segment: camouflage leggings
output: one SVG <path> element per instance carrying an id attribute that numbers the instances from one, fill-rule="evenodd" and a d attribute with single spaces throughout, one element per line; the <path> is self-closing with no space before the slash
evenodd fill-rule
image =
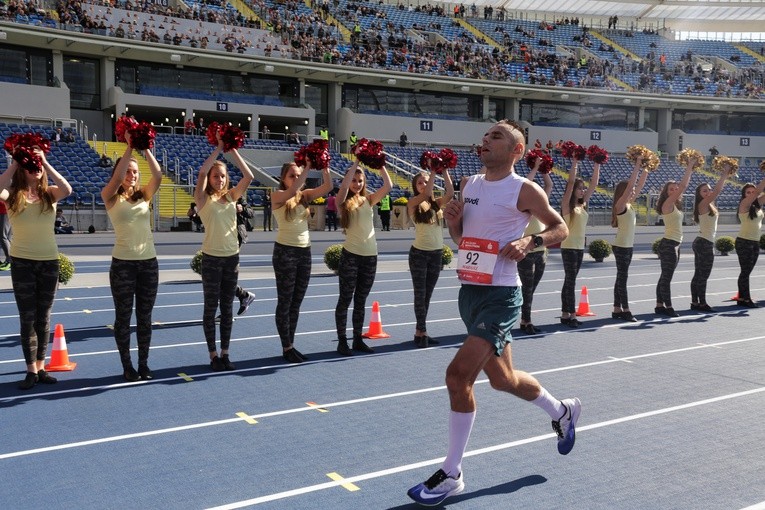
<path id="1" fill-rule="evenodd" d="M 339 294 L 335 312 L 336 329 L 339 340 L 346 340 L 347 314 L 349 305 L 353 300 L 354 308 L 352 317 L 353 331 L 353 339 L 360 339 L 362 335 L 366 300 L 374 283 L 378 256 L 363 256 L 353 254 L 342 248 L 339 273 Z"/>
<path id="2" fill-rule="evenodd" d="M 272 259 L 276 282 L 278 299 L 275 314 L 275 320 L 282 347 L 287 348 L 293 344 L 301 306 L 303 300 L 309 284 L 312 264 L 310 247 L 301 248 L 275 243 Z"/>
<path id="3" fill-rule="evenodd" d="M 413 284 L 414 296 L 414 309 L 416 320 L 416 329 L 420 332 L 426 332 L 427 328 L 426 323 L 427 315 L 432 294 L 440 275 L 441 270 L 443 250 L 436 250 L 430 251 L 420 250 L 412 246 L 409 253 L 409 268 Z"/>
<path id="4" fill-rule="evenodd" d="M 156 298 L 158 287 L 158 262 L 156 258 L 145 260 L 124 260 L 113 258 L 109 274 L 111 290 L 115 311 L 114 334 L 123 368 L 127 368 L 132 366 L 130 351 L 130 322 L 133 311 L 134 298 L 135 296 L 136 331 L 139 365 L 147 363 L 152 332 L 152 313 Z"/>
<path id="5" fill-rule="evenodd" d="M 233 301 L 237 286 L 239 267 L 239 254 L 226 257 L 217 257 L 202 253 L 202 278 L 204 299 L 203 318 L 203 329 L 209 352 L 216 352 L 215 323 L 216 310 L 220 307 L 220 344 L 221 350 L 229 350 L 233 319 Z"/>
<path id="6" fill-rule="evenodd" d="M 738 279 L 738 296 L 739 300 L 751 300 L 750 287 L 750 276 L 758 260 L 760 248 L 757 241 L 748 240 L 740 237 L 736 237 L 735 242 L 735 249 L 740 265 L 740 273 Z"/>
<path id="7" fill-rule="evenodd" d="M 41 361 L 45 359 L 50 333 L 50 315 L 58 284 L 59 266 L 59 259 L 40 261 L 12 257 L 11 276 L 14 294 L 19 314 L 21 344 L 26 364 L 30 365 L 37 361 Z"/>

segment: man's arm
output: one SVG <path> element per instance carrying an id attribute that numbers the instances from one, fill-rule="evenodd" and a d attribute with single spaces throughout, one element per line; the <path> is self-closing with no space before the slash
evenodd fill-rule
<path id="1" fill-rule="evenodd" d="M 541 223 L 548 227 L 536 235 L 542 237 L 544 246 L 558 243 L 564 240 L 568 235 L 568 228 L 560 215 L 551 207 L 544 191 L 535 183 L 526 181 L 523 185 L 518 201 L 517 206 L 520 211 L 525 211 L 538 218 Z M 521 260 L 535 247 L 533 243 L 533 236 L 529 235 L 508 243 L 500 252 L 500 254 L 517 261 Z"/>

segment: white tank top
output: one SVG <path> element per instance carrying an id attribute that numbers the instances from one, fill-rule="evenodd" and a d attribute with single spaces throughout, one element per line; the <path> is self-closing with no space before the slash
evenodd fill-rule
<path id="1" fill-rule="evenodd" d="M 521 188 L 526 179 L 514 173 L 499 181 L 487 181 L 484 174 L 477 174 L 470 177 L 462 190 L 461 199 L 464 204 L 462 225 L 463 225 L 462 237 L 468 237 L 498 241 L 500 250 L 509 242 L 521 238 L 531 216 L 528 212 L 522 212 L 517 209 L 517 203 Z M 516 262 L 500 255 L 497 260 L 493 273 L 492 286 L 521 286 Z"/>

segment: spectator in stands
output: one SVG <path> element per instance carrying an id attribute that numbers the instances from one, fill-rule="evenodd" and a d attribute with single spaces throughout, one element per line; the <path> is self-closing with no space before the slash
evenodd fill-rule
<path id="1" fill-rule="evenodd" d="M 763 216 L 762 206 L 765 202 L 765 178 L 756 186 L 752 183 L 748 183 L 743 186 L 741 193 L 741 197 L 738 208 L 738 216 L 740 223 L 739 231 L 735 241 L 735 248 L 740 267 L 740 273 L 738 279 L 737 305 L 750 308 L 755 308 L 759 306 L 751 297 L 749 279 L 758 259 L 760 250 L 759 245 Z M 765 170 L 765 162 L 761 162 L 760 168 Z"/>
<path id="2" fill-rule="evenodd" d="M 675 270 L 679 261 L 680 247 L 683 237 L 682 226 L 683 222 L 682 197 L 689 183 L 693 169 L 693 161 L 690 161 L 680 182 L 668 181 L 663 187 L 659 195 L 656 207 L 656 211 L 661 214 L 664 224 L 664 234 L 658 246 L 658 253 L 661 266 L 661 272 L 656 291 L 656 302 L 655 313 L 673 318 L 678 316 L 672 306 L 670 285 Z"/>
<path id="3" fill-rule="evenodd" d="M 184 123 L 184 133 L 187 135 L 191 135 L 195 134 L 196 129 L 193 120 L 189 118 Z"/>
<path id="4" fill-rule="evenodd" d="M 51 137 L 54 142 L 58 143 L 64 141 L 63 138 L 62 128 L 56 128 L 56 129 Z"/>
<path id="5" fill-rule="evenodd" d="M 57 209 L 55 218 L 54 227 L 54 232 L 57 234 L 73 234 L 74 229 L 68 222 L 63 214 L 63 210 Z"/>
<path id="6" fill-rule="evenodd" d="M 130 135 L 126 134 L 127 147 L 122 157 L 117 160 L 110 179 L 101 192 L 107 214 L 116 231 L 110 270 L 110 282 L 115 311 L 114 334 L 123 370 L 123 378 L 130 382 L 153 379 L 153 375 L 148 366 L 148 361 L 152 332 L 152 313 L 157 294 L 159 277 L 158 264 L 150 221 L 152 213 L 150 205 L 152 198 L 158 190 L 162 179 L 161 167 L 149 149 L 142 152 L 149 165 L 151 177 L 147 185 L 141 187 L 138 162 L 133 155 Z M 136 332 L 138 351 L 138 371 L 133 367 L 130 350 L 130 322 L 135 301 Z"/>
<path id="7" fill-rule="evenodd" d="M 237 282 L 239 270 L 239 248 L 236 238 L 236 201 L 245 194 L 254 175 L 237 150 L 233 148 L 229 153 L 242 176 L 235 188 L 230 188 L 230 180 L 225 162 L 217 160 L 223 152 L 224 145 L 218 133 L 218 145 L 205 161 L 200 169 L 194 194 L 195 201 L 199 206 L 199 214 L 205 226 L 205 236 L 202 247 L 202 275 L 204 302 L 202 323 L 212 371 L 235 370 L 229 358 L 229 349 L 233 318 L 232 304 L 238 286 Z M 216 309 L 220 309 L 220 356 L 216 347 Z M 249 293 L 247 301 L 243 301 L 240 310 L 244 311 L 255 296 Z"/>
<path id="8" fill-rule="evenodd" d="M 616 237 L 612 245 L 613 252 L 616 262 L 616 277 L 614 285 L 614 296 L 612 318 L 629 322 L 637 322 L 630 310 L 627 287 L 628 274 L 634 250 L 634 238 L 637 214 L 633 203 L 644 187 L 648 174 L 647 170 L 642 169 L 642 157 L 638 157 L 634 164 L 632 172 L 628 180 L 618 182 L 614 190 L 613 205 L 611 213 L 611 226 L 617 228 Z"/>
<path id="9" fill-rule="evenodd" d="M 0 176 L 0 200 L 6 202 L 9 217 L 14 235 L 10 245 L 11 267 L 11 282 L 19 314 L 20 330 L 20 341 L 26 364 L 26 375 L 19 388 L 26 391 L 38 383 L 51 384 L 58 382 L 44 370 L 47 347 L 50 335 L 50 314 L 58 285 L 59 269 L 59 256 L 53 229 L 55 217 L 56 204 L 71 194 L 72 186 L 51 166 L 42 150 L 35 147 L 34 151 L 41 163 L 39 167 L 31 165 L 23 167 L 13 158 L 9 166 Z M 53 181 L 54 185 L 48 186 L 49 178 Z"/>
<path id="10" fill-rule="evenodd" d="M 353 331 L 352 350 L 371 354 L 372 349 L 363 342 L 362 335 L 366 300 L 374 282 L 377 265 L 377 247 L 373 222 L 373 208 L 392 188 L 391 179 L 384 165 L 379 171 L 384 184 L 371 195 L 367 195 L 366 179 L 363 170 L 359 168 L 357 160 L 348 169 L 336 197 L 341 215 L 341 227 L 347 231 L 341 255 L 339 274 L 339 295 L 335 311 L 335 319 L 338 338 L 337 352 L 348 357 L 354 353 L 348 345 L 346 332 L 348 307 L 353 300 L 354 307 L 352 319 Z"/>
<path id="11" fill-rule="evenodd" d="M 713 145 L 709 150 L 709 152 L 712 158 L 713 158 L 719 155 L 719 150 Z"/>
<path id="12" fill-rule="evenodd" d="M 333 188 L 328 166 L 322 169 L 322 183 L 319 187 L 304 189 L 306 180 L 311 169 L 309 161 L 304 169 L 298 166 L 293 162 L 282 165 L 279 187 L 272 195 L 273 213 L 279 227 L 272 258 L 277 290 L 277 304 L 275 312 L 275 320 L 283 351 L 283 358 L 290 363 L 302 363 L 307 358 L 294 347 L 295 336 L 301 305 L 309 284 L 312 264 L 311 257 L 311 244 L 308 225 L 309 205 L 311 201 L 328 193 Z"/>
<path id="13" fill-rule="evenodd" d="M 326 210 L 326 221 L 327 231 L 337 231 L 337 207 L 336 203 L 335 192 L 331 191 L 327 199 Z"/>
<path id="14" fill-rule="evenodd" d="M 408 142 L 408 138 L 405 132 L 402 132 L 402 133 L 399 139 L 399 143 L 400 147 L 406 147 Z"/>
<path id="15" fill-rule="evenodd" d="M 113 162 L 111 158 L 109 157 L 104 153 L 105 154 L 102 154 L 99 160 L 99 166 L 103 168 L 107 168 L 113 166 Z"/>
<path id="16" fill-rule="evenodd" d="M 196 126 L 197 124 L 197 133 L 200 134 L 204 135 L 205 133 L 205 126 L 204 119 L 205 118 L 201 117 L 197 120 Z"/>
<path id="17" fill-rule="evenodd" d="M 380 218 L 382 231 L 390 231 L 391 200 L 389 195 L 384 195 L 380 200 L 377 206 L 378 208 L 378 214 Z"/>
<path id="18" fill-rule="evenodd" d="M 533 247 L 522 260 L 518 261 L 517 266 L 518 273 L 522 286 L 523 303 L 521 309 L 521 315 L 519 326 L 520 331 L 527 334 L 536 334 L 543 331 L 534 326 L 531 320 L 531 313 L 534 293 L 545 271 L 548 252 L 546 247 L 542 245 Z M 547 228 L 536 217 L 532 215 L 522 237 L 535 236 Z M 542 174 L 544 185 L 544 191 L 549 200 L 553 187 L 553 182 L 549 173 Z M 542 158 L 537 158 L 534 168 L 527 174 L 526 179 L 533 183 L 542 162 Z"/>
<path id="19" fill-rule="evenodd" d="M 534 149 L 537 150 L 541 150 L 542 148 L 542 143 L 538 137 L 535 141 L 534 145 Z"/>
<path id="20" fill-rule="evenodd" d="M 575 329 L 582 323 L 576 319 L 575 285 L 577 276 L 583 259 L 587 223 L 589 215 L 587 211 L 588 203 L 594 192 L 599 180 L 600 164 L 595 162 L 589 187 L 585 188 L 583 179 L 577 178 L 578 160 L 573 158 L 566 189 L 561 200 L 562 216 L 569 230 L 568 236 L 561 244 L 561 253 L 564 270 L 564 281 L 561 293 L 561 323 Z"/>
<path id="21" fill-rule="evenodd" d="M 270 138 L 270 131 L 267 125 L 264 124 L 262 130 L 262 139 L 267 140 Z"/>
<path id="22" fill-rule="evenodd" d="M 191 221 L 194 227 L 196 232 L 201 232 L 203 229 L 202 221 L 199 217 L 195 202 L 191 202 L 189 208 L 187 212 L 187 216 Z"/>
<path id="23" fill-rule="evenodd" d="M 294 145 L 299 145 L 300 143 L 299 136 L 297 132 L 293 131 L 291 131 L 287 137 L 289 144 Z"/>
<path id="24" fill-rule="evenodd" d="M 733 172 L 731 166 L 727 165 L 720 175 L 717 183 L 713 190 L 707 183 L 700 184 L 695 191 L 693 215 L 694 221 L 699 227 L 699 233 L 693 242 L 692 246 L 694 254 L 695 271 L 690 284 L 691 294 L 691 300 L 690 309 L 710 313 L 715 311 L 707 304 L 706 297 L 707 282 L 710 275 L 714 261 L 714 245 L 718 219 L 718 210 L 714 202 L 721 193 L 727 179 Z"/>
<path id="25" fill-rule="evenodd" d="M 349 150 L 357 143 L 358 139 L 357 135 L 355 133 L 353 130 L 349 137 Z"/>
<path id="26" fill-rule="evenodd" d="M 414 308 L 416 323 L 414 342 L 417 347 L 424 348 L 431 344 L 439 344 L 427 334 L 426 320 L 432 294 L 441 273 L 444 242 L 442 225 L 443 215 L 442 208 L 455 196 L 451 177 L 447 168 L 442 175 L 444 182 L 444 194 L 436 199 L 433 194 L 436 177 L 435 169 L 431 169 L 430 174 L 421 171 L 412 178 L 413 197 L 407 202 L 407 211 L 415 226 L 415 237 L 409 252 L 409 266 L 414 292 Z"/>
<path id="27" fill-rule="evenodd" d="M 5 271 L 10 270 L 11 266 L 10 247 L 11 231 L 11 227 L 7 212 L 7 207 L 4 201 L 0 200 L 0 249 L 2 250 L 4 258 L 2 262 L 0 262 L 0 271 Z"/>
<path id="28" fill-rule="evenodd" d="M 268 190 L 267 189 L 263 198 L 263 231 L 272 231 L 272 208 L 271 189 Z"/>
<path id="29" fill-rule="evenodd" d="M 554 147 L 553 141 L 548 139 L 548 141 L 545 147 L 546 149 L 546 151 L 548 154 L 552 154 Z"/>

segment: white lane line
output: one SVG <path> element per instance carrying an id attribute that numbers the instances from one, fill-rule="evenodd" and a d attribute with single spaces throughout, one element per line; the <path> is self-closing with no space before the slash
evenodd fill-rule
<path id="1" fill-rule="evenodd" d="M 206 510 L 232 510 L 306 494 L 336 487 L 349 483 L 355 484 L 359 482 L 443 463 L 444 457 L 436 458 L 345 478 L 341 481 L 323 483 L 262 496 L 250 499 L 209 508 Z M 684 410 L 691 408 L 749 396 L 765 392 L 765 387 L 754 389 L 706 399 L 679 405 L 636 414 L 584 426 L 577 429 L 579 433 L 596 429 Z M 554 433 L 550 433 L 474 450 L 465 453 L 464 457 L 471 457 L 499 451 L 549 439 L 556 437 Z"/>
<path id="2" fill-rule="evenodd" d="M 243 420 L 236 418 L 187 425 L 96 439 L 0 454 L 0 460 L 8 458 L 17 457 L 96 444 L 105 443 L 175 432 L 192 429 L 232 423 Z M 660 356 L 714 347 L 710 346 L 694 346 L 642 354 L 616 359 L 609 359 L 531 372 L 534 375 L 548 374 L 597 366 L 637 359 Z M 330 403 L 316 403 L 318 407 L 327 408 L 346 406 L 445 390 L 446 385 L 399 392 Z M 315 407 L 307 406 L 248 415 L 249 418 L 257 420 L 264 418 L 286 415 L 310 411 L 314 411 Z M 118 384 L 37 394 L 34 398 L 84 391 L 102 390 L 125 386 L 137 383 L 120 383 Z M 269 370 L 279 366 L 293 366 L 286 364 L 244 369 L 226 372 L 228 374 L 247 372 L 258 370 Z M 714 345 L 723 345 L 741 343 L 765 339 L 765 335 L 746 339 L 729 340 Z M 156 382 L 177 382 L 177 377 L 154 379 L 150 381 L 142 381 L 138 384 L 152 384 Z M 211 372 L 206 374 L 195 375 L 194 377 L 212 376 L 220 373 Z M 0 402 L 25 398 L 16 396 L 0 400 Z M 480 379 L 475 384 L 489 383 L 488 379 Z M 320 361 L 309 361 L 302 364 L 323 363 Z M 379 356 L 385 354 L 373 354 L 368 356 Z"/>

